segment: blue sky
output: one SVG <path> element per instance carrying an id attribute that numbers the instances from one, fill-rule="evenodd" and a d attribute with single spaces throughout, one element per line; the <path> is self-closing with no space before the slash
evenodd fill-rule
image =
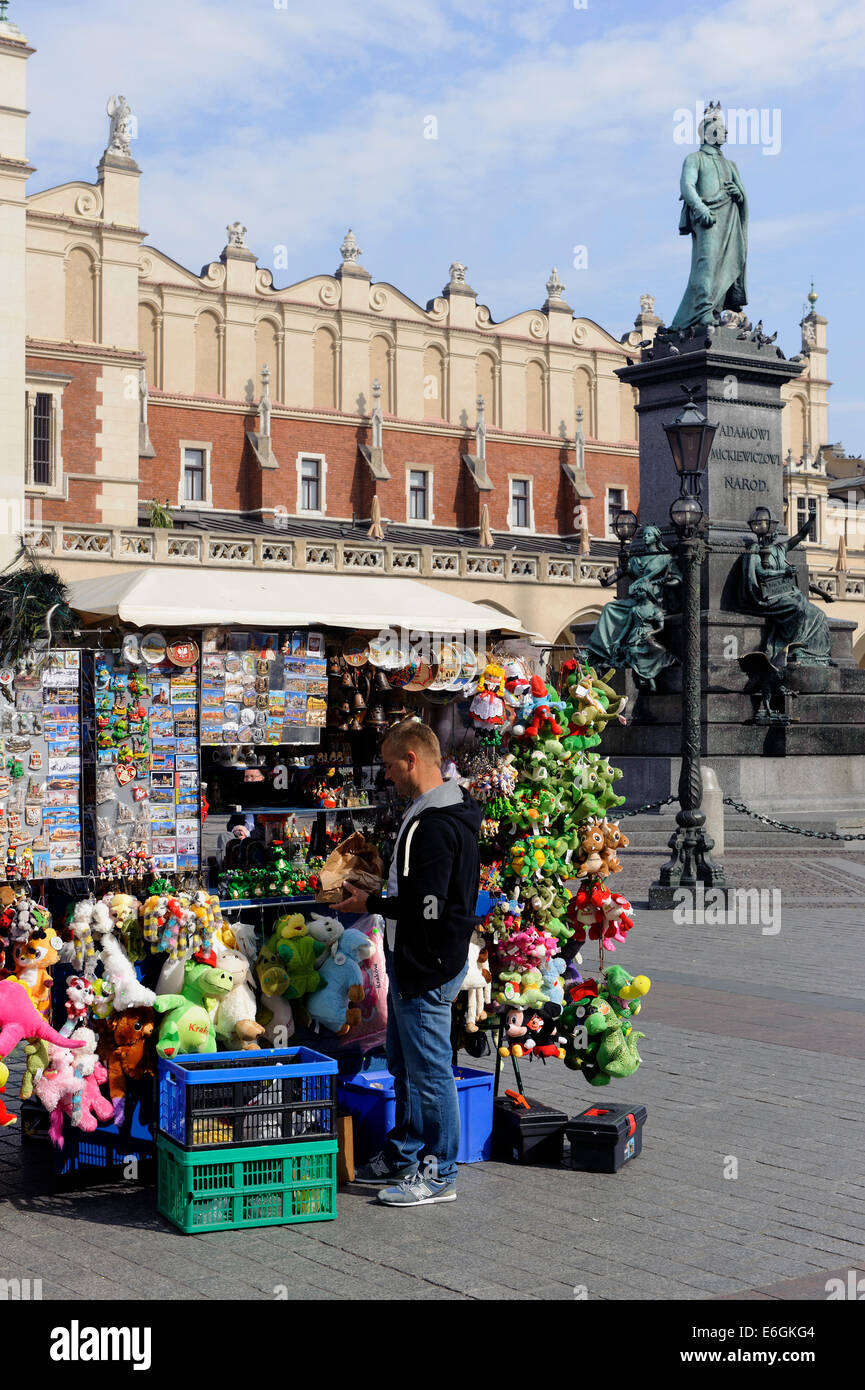
<path id="1" fill-rule="evenodd" d="M 106 98 L 125 94 L 140 123 L 133 151 L 142 169 L 142 222 L 154 245 L 196 271 L 223 249 L 226 223 L 240 219 L 261 265 L 273 266 L 276 247 L 286 247 L 287 269 L 275 272 L 278 286 L 336 268 L 344 230 L 353 226 L 373 278 L 390 281 L 422 305 L 442 290 L 451 260 L 466 262 L 469 281 L 496 320 L 543 302 L 545 279 L 555 263 L 572 307 L 619 336 L 631 327 L 643 290 L 654 294 L 662 318 L 672 318 L 687 280 L 689 243 L 677 234 L 679 171 L 690 144 L 676 143 L 674 113 L 703 100 L 766 111 L 766 155 L 760 142 L 726 147 L 740 169 L 750 200 L 749 307 L 790 355 L 799 349 L 798 321 L 812 276 L 829 323 L 830 435 L 853 453 L 865 448 L 862 333 L 865 6 L 855 0 L 715 0 L 369 0 L 86 0 L 11 0 L 10 14 L 38 51 L 29 64 L 31 190 L 92 174 L 107 138 Z M 574 268 L 574 247 L 587 247 L 586 268 Z"/>

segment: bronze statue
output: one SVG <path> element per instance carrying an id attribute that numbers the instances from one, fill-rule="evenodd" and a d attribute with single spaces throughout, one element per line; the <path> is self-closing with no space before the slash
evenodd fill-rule
<path id="1" fill-rule="evenodd" d="M 679 234 L 692 236 L 692 256 L 689 282 L 682 301 L 670 326 L 676 330 L 717 323 L 723 310 L 741 311 L 747 302 L 745 279 L 748 217 L 745 191 L 736 165 L 721 154 L 720 147 L 728 137 L 720 104 L 709 104 L 699 126 L 700 149 L 688 155 L 683 164 L 680 196 L 684 204 L 680 219 Z"/>
<path id="2" fill-rule="evenodd" d="M 764 649 L 766 657 L 775 667 L 786 648 L 788 658 L 810 666 L 829 666 L 830 662 L 830 634 L 826 615 L 807 599 L 799 587 L 795 570 L 787 561 L 787 553 L 801 543 L 810 529 L 810 518 L 794 536 L 783 542 L 774 541 L 778 523 L 762 544 L 753 546 L 741 559 L 740 599 L 743 610 L 755 611 L 766 617 L 767 633 Z M 830 597 L 812 585 L 812 589 L 825 598 Z"/>
<path id="3" fill-rule="evenodd" d="M 648 526 L 642 531 L 646 553 L 628 556 L 627 565 L 621 565 L 614 576 L 601 583 L 607 588 L 626 575 L 632 576 L 628 596 L 606 604 L 587 642 L 586 650 L 588 661 L 598 669 L 605 667 L 631 668 L 638 684 L 653 692 L 655 680 L 662 670 L 676 661 L 675 657 L 656 640 L 664 625 L 666 590 L 681 584 L 681 574 L 676 560 L 663 544 L 658 527 Z"/>

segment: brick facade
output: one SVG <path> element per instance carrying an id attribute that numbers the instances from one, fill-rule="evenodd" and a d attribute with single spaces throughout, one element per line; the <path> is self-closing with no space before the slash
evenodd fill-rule
<path id="1" fill-rule="evenodd" d="M 368 517 L 375 488 L 384 518 L 397 522 L 407 521 L 406 474 L 410 463 L 433 470 L 432 519 L 434 527 L 467 528 L 478 527 L 482 503 L 488 503 L 493 530 L 508 531 L 509 477 L 531 477 L 535 531 L 544 535 L 570 535 L 580 528 L 575 519 L 576 498 L 561 465 L 574 460 L 573 447 L 540 438 L 520 442 L 499 438 L 491 431 L 487 443 L 487 464 L 494 491 L 480 494 L 461 458 L 474 449 L 473 435 L 455 431 L 424 432 L 384 422 L 384 459 L 391 478 L 375 484 L 357 445 L 371 440 L 368 424 L 345 418 L 271 418 L 272 449 L 279 466 L 276 470 L 262 469 L 245 435 L 258 429 L 255 410 L 184 406 L 153 393 L 149 410 L 150 438 L 157 456 L 140 460 L 140 499 L 178 502 L 181 476 L 181 439 L 211 445 L 211 502 L 216 510 L 245 511 L 281 509 L 293 515 L 299 512 L 297 457 L 302 453 L 324 456 L 326 514 L 332 518 Z M 605 535 L 605 486 L 626 488 L 629 507 L 638 508 L 638 463 L 635 453 L 586 452 L 586 475 L 594 496 L 587 504 L 589 531 L 596 536 Z"/>

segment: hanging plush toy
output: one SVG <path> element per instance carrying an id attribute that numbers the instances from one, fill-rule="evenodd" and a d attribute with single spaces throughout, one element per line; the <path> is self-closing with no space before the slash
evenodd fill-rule
<path id="1" fill-rule="evenodd" d="M 137 1081 L 154 1073 L 153 1036 L 156 1025 L 156 1013 L 151 1007 L 140 1006 L 127 1009 L 121 1013 L 113 1012 L 104 1024 L 99 1045 L 99 1055 L 107 1070 L 109 1090 L 116 1124 L 123 1124 L 128 1081 Z"/>
<path id="2" fill-rule="evenodd" d="M 18 980 L 28 991 L 34 1006 L 43 1017 L 49 1018 L 51 1009 L 52 967 L 59 961 L 63 943 L 49 926 L 32 934 L 26 942 L 16 944 L 13 949 L 14 973 Z"/>
<path id="3" fill-rule="evenodd" d="M 359 1006 L 364 996 L 363 976 L 359 962 L 372 957 L 374 950 L 373 943 L 360 931 L 350 928 L 343 932 L 336 952 L 326 957 L 320 967 L 320 979 L 324 986 L 307 1000 L 306 1006 L 311 1018 L 339 1036 L 346 1034 L 352 1026 L 360 1024 L 362 1016 Z"/>
<path id="4" fill-rule="evenodd" d="M 471 703 L 469 712 L 473 723 L 477 729 L 494 730 L 505 724 L 507 719 L 507 713 L 504 700 L 505 688 L 505 671 L 500 665 L 488 664 L 483 670 L 476 694 Z"/>
<path id="5" fill-rule="evenodd" d="M 563 709 L 564 705 L 547 686 L 540 676 L 534 675 L 530 680 L 530 708 L 528 712 L 528 721 L 525 726 L 524 738 L 537 739 L 544 727 L 555 735 L 561 735 L 564 731 L 553 715 L 553 709 Z"/>

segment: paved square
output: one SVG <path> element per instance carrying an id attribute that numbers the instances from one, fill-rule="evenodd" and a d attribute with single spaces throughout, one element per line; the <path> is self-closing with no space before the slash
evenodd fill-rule
<path id="1" fill-rule="evenodd" d="M 22 1146 L 17 1127 L 0 1132 L 0 1278 L 41 1278 L 44 1298 L 169 1299 L 197 1293 L 201 1298 L 454 1299 L 825 1299 L 826 1280 L 865 1266 L 865 1013 L 864 854 L 807 841 L 788 850 L 730 851 L 724 859 L 731 882 L 767 888 L 762 921 L 691 926 L 639 908 L 664 852 L 631 850 L 617 885 L 637 906 L 636 928 L 614 958 L 654 979 L 640 1019 L 644 1065 L 634 1077 L 598 1091 L 559 1065 L 530 1062 L 522 1066 L 528 1095 L 576 1113 L 601 1097 L 647 1105 L 643 1154 L 616 1176 L 493 1163 L 461 1167 L 458 1202 L 408 1212 L 382 1208 L 368 1189 L 340 1188 L 336 1222 L 184 1237 L 156 1214 L 154 1190 L 126 1184 L 52 1193 L 50 1161 L 38 1145 Z M 19 1066 L 13 1070 L 6 1103 L 14 1110 Z"/>

